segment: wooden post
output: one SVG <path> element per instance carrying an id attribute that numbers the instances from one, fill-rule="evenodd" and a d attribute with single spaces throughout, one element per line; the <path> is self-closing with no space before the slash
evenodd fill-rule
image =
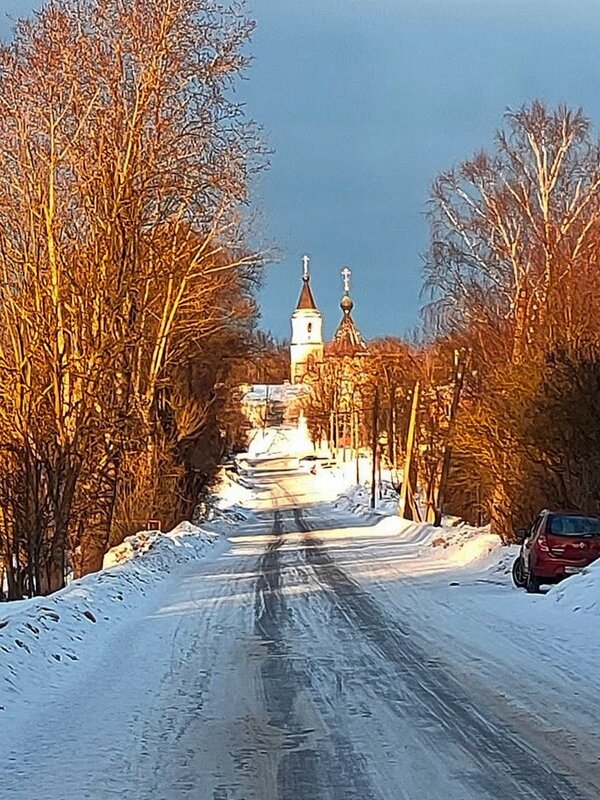
<path id="1" fill-rule="evenodd" d="M 360 427 L 359 414 L 356 409 L 353 410 L 354 430 L 354 443 L 355 447 L 356 469 L 356 482 L 358 486 L 360 483 L 360 467 L 359 463 L 360 447 Z"/>
<path id="2" fill-rule="evenodd" d="M 332 410 L 330 411 L 329 430 L 329 447 L 332 459 L 335 455 L 334 450 L 334 411 Z"/>
<path id="3" fill-rule="evenodd" d="M 334 435 L 335 457 L 337 462 L 340 437 L 339 422 L 339 400 L 337 386 L 334 391 Z"/>
<path id="4" fill-rule="evenodd" d="M 358 463 L 359 453 L 358 426 L 357 425 L 357 413 L 354 406 L 354 401 L 353 399 L 351 414 L 351 451 L 354 456 L 356 464 L 356 484 L 358 485 L 360 482 L 359 467 Z"/>
<path id="5" fill-rule="evenodd" d="M 441 526 L 444 503 L 451 462 L 452 450 L 450 442 L 455 420 L 459 406 L 464 380 L 465 362 L 466 360 L 464 354 L 455 351 L 455 362 L 454 385 L 453 395 L 446 438 L 441 472 L 439 482 L 435 512 L 435 526 Z"/>
<path id="6" fill-rule="evenodd" d="M 420 384 L 417 379 L 414 387 L 410 421 L 407 438 L 403 477 L 399 506 L 399 512 L 400 516 L 407 518 L 406 515 L 408 503 L 410 486 L 410 476 L 412 465 L 412 459 L 415 437 L 417 415 L 419 400 Z"/>
<path id="7" fill-rule="evenodd" d="M 351 409 L 348 413 L 350 414 L 350 426 L 349 424 L 350 430 L 350 460 L 352 455 L 355 451 L 355 440 L 354 409 L 352 404 Z"/>
<path id="8" fill-rule="evenodd" d="M 269 394 L 270 386 L 266 384 L 265 400 L 265 404 L 263 424 L 263 437 L 267 427 L 267 423 L 269 412 Z"/>
<path id="9" fill-rule="evenodd" d="M 439 476 L 436 469 L 435 474 L 430 476 L 428 483 L 426 497 L 426 508 L 425 521 L 429 522 L 435 525 L 437 518 L 437 494 L 439 490 Z"/>
<path id="10" fill-rule="evenodd" d="M 396 427 L 397 423 L 396 400 L 396 388 L 395 386 L 391 396 L 391 429 L 390 452 L 393 472 L 397 470 L 397 432 Z"/>
<path id="11" fill-rule="evenodd" d="M 378 430 L 379 395 L 378 387 L 375 387 L 375 391 L 373 408 L 372 429 L 372 475 L 371 498 L 371 507 L 376 508 L 376 489 L 377 467 Z"/>

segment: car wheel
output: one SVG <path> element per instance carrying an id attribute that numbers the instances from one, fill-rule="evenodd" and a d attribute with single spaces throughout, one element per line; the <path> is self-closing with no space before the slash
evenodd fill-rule
<path id="1" fill-rule="evenodd" d="M 527 573 L 525 585 L 525 588 L 528 593 L 538 593 L 540 589 L 540 580 L 531 570 Z"/>
<path id="2" fill-rule="evenodd" d="M 526 579 L 523 566 L 523 561 L 521 556 L 518 556 L 513 563 L 512 568 L 512 578 L 514 583 L 517 588 L 524 588 L 526 585 Z"/>

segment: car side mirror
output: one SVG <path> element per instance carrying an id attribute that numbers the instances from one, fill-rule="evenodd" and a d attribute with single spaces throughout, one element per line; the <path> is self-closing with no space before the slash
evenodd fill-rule
<path id="1" fill-rule="evenodd" d="M 518 529 L 516 532 L 516 537 L 519 542 L 523 542 L 526 538 L 527 539 L 529 535 L 529 531 L 526 529 Z"/>

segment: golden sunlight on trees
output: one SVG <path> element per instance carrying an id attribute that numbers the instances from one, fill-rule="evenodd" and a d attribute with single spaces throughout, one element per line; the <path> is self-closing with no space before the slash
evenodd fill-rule
<path id="1" fill-rule="evenodd" d="M 201 484 L 209 479 L 222 450 L 219 416 L 227 406 L 231 367 L 255 313 L 252 292 L 258 258 L 249 250 L 244 211 L 250 174 L 262 165 L 258 134 L 229 99 L 229 92 L 246 62 L 244 51 L 252 26 L 235 7 L 226 8 L 204 0 L 55 0 L 34 18 L 18 25 L 13 42 L 0 51 L 0 557 L 13 597 L 59 589 L 69 571 L 81 574 L 99 567 L 106 548 L 153 517 L 168 526 L 188 511 Z"/>
<path id="2" fill-rule="evenodd" d="M 491 519 L 495 529 L 506 538 L 544 504 L 597 509 L 600 498 L 600 471 L 589 457 L 599 421 L 594 399 L 588 395 L 595 384 L 600 342 L 598 275 L 600 252 L 600 147 L 583 112 L 562 107 L 552 110 L 538 102 L 506 115 L 506 126 L 496 135 L 494 151 L 481 153 L 435 180 L 430 201 L 431 245 L 426 267 L 427 283 L 434 300 L 427 310 L 429 322 L 437 332 L 453 334 L 470 352 L 464 395 L 453 435 L 454 451 L 448 499 L 456 512 L 474 516 L 475 509 Z M 587 415 L 585 425 L 578 420 L 582 407 Z"/>

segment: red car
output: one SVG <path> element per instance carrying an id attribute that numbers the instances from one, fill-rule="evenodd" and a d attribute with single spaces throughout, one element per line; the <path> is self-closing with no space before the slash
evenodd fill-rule
<path id="1" fill-rule="evenodd" d="M 542 584 L 555 583 L 566 577 L 577 573 L 600 556 L 600 516 L 591 516 L 576 512 L 556 512 L 543 510 L 529 530 L 518 531 L 518 536 L 522 543 L 520 552 L 512 568 L 513 582 L 519 587 L 523 587 L 529 592 L 537 592 Z"/>

